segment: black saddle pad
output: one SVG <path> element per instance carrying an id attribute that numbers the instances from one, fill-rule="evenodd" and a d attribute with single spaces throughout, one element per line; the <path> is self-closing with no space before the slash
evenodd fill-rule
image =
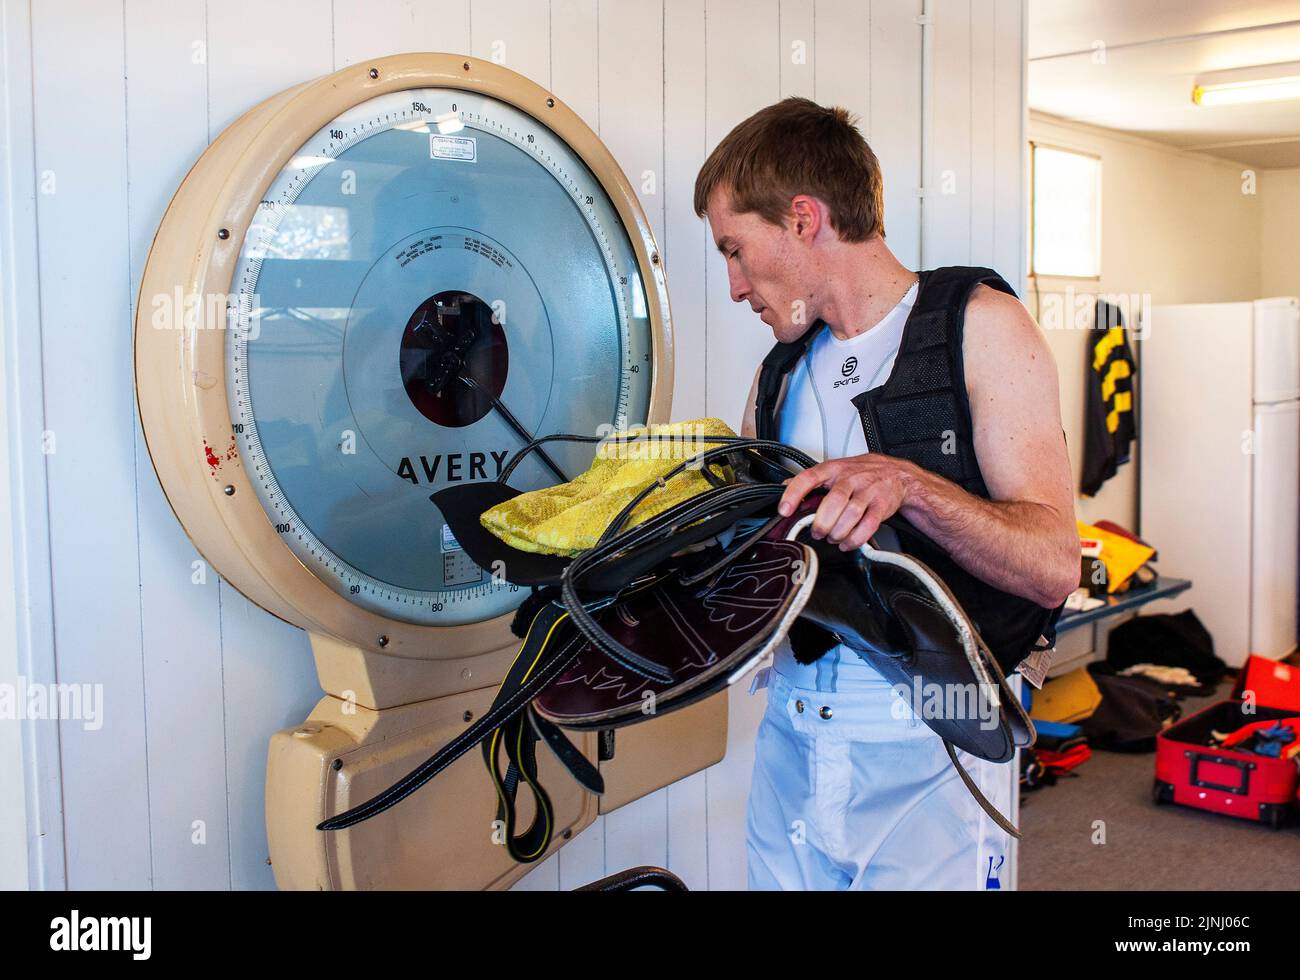
<path id="1" fill-rule="evenodd" d="M 430 499 L 439 509 L 457 541 L 475 563 L 488 572 L 499 567 L 506 581 L 523 586 L 559 585 L 564 568 L 572 561 L 570 557 L 527 552 L 511 547 L 481 525 L 480 516 L 489 509 L 519 495 L 520 491 L 498 481 L 483 481 L 448 487 L 431 494 Z"/>
<path id="2" fill-rule="evenodd" d="M 460 545 L 474 562 L 489 573 L 498 568 L 504 580 L 520 586 L 539 587 L 559 584 L 571 557 L 532 553 L 513 548 L 481 525 L 480 516 L 489 509 L 522 493 L 499 481 L 484 481 L 445 488 L 430 495 L 430 500 L 438 507 Z M 694 504 L 690 499 L 659 515 L 659 523 L 670 525 L 615 560 L 607 560 L 584 574 L 582 589 L 589 593 L 616 592 L 638 576 L 646 574 L 667 560 L 677 549 L 704 542 L 743 518 L 759 514 L 774 513 L 779 491 L 740 502 L 721 504 L 718 513 L 699 519 L 687 526 L 672 525 L 672 514 Z"/>

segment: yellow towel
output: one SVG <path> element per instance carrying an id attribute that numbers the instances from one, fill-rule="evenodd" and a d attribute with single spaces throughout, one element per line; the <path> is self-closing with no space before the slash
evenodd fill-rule
<path id="1" fill-rule="evenodd" d="M 590 468 L 570 482 L 522 494 L 483 513 L 480 519 L 483 526 L 503 541 L 522 551 L 571 556 L 593 547 L 603 531 L 636 494 L 687 459 L 709 447 L 709 436 L 732 436 L 736 434 L 721 419 L 707 418 L 648 426 L 650 439 L 611 439 L 602 444 Z M 623 526 L 631 527 L 709 488 L 710 484 L 696 467 L 680 473 L 639 503 Z M 714 467 L 714 472 L 729 480 L 733 478 L 728 467 Z M 627 431 L 645 433 L 647 426 L 636 426 Z"/>

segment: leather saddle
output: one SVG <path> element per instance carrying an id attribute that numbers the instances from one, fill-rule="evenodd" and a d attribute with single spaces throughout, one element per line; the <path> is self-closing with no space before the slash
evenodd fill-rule
<path id="1" fill-rule="evenodd" d="M 512 457 L 499 480 L 448 487 L 431 495 L 460 545 L 474 562 L 531 591 L 511 626 L 524 641 L 488 712 L 425 762 L 377 796 L 318 825 L 320 831 L 340 830 L 376 816 L 408 796 L 477 744 L 496 788 L 507 848 L 517 862 L 537 861 L 550 845 L 553 811 L 537 779 L 536 744 L 542 740 L 584 789 L 603 792 L 601 773 L 569 741 L 562 730 L 616 729 L 692 704 L 742 679 L 794 629 L 812 630 L 823 650 L 842 642 L 876 668 L 943 741 L 955 767 L 976 800 L 1005 831 L 1019 838 L 1018 830 L 987 801 L 958 760 L 956 750 L 1001 763 L 1035 740 L 1033 726 L 970 619 L 946 585 L 920 561 L 900 551 L 888 521 L 870 543 L 853 553 L 811 536 L 808 530 L 825 491 L 814 491 L 786 518 L 776 511 L 787 478 L 817 461 L 780 442 L 733 436 L 707 436 L 704 448 L 640 491 L 610 522 L 594 545 L 571 557 L 516 550 L 485 529 L 479 518 L 489 509 L 520 494 L 506 482 L 523 457 L 547 441 L 600 442 L 597 436 L 553 435 L 532 441 Z M 705 475 L 709 487 L 629 527 L 636 506 L 690 468 Z M 522 782 L 537 801 L 533 823 L 521 832 L 515 825 L 515 801 Z M 637 439 L 641 434 L 617 433 L 615 438 Z"/>

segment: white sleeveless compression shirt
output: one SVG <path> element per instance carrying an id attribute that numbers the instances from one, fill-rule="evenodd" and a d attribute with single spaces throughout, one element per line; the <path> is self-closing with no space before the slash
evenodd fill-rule
<path id="1" fill-rule="evenodd" d="M 868 450 L 858 412 L 850 401 L 857 393 L 877 387 L 886 381 L 895 362 L 905 324 L 916 298 L 919 286 L 914 283 L 899 303 L 874 326 L 849 340 L 840 340 L 824 327 L 803 357 L 791 370 L 786 396 L 780 408 L 779 439 L 820 460 L 865 454 Z"/>

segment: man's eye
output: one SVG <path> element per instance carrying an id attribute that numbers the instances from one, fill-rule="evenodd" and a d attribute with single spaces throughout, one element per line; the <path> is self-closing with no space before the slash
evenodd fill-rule
<path id="1" fill-rule="evenodd" d="M 736 249 L 730 254 L 729 258 L 738 259 L 740 253 L 740 249 Z"/>

